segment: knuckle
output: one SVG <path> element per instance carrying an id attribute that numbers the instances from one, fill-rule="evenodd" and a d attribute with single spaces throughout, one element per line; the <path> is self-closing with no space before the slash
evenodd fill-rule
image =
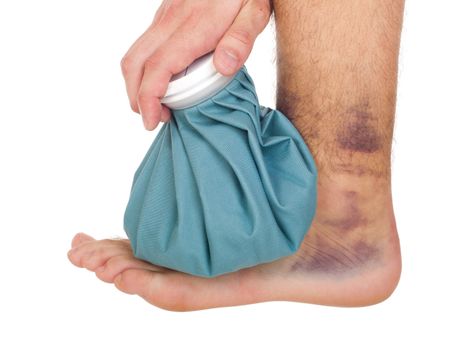
<path id="1" fill-rule="evenodd" d="M 159 8 L 154 17 L 153 22 L 151 26 L 153 28 L 157 28 L 161 25 L 165 25 L 169 23 L 182 16 L 182 12 L 185 5 L 184 2 L 187 0 L 167 0 L 162 2 Z"/>
<path id="2" fill-rule="evenodd" d="M 159 62 L 156 58 L 152 57 L 146 59 L 144 63 L 144 70 L 146 71 L 150 70 L 154 70 L 158 69 L 159 63 Z"/>
<path id="3" fill-rule="evenodd" d="M 129 55 L 125 55 L 121 60 L 120 62 L 120 66 L 122 71 L 122 73 L 124 76 L 128 76 L 132 68 L 133 64 L 133 60 Z"/>
<path id="4" fill-rule="evenodd" d="M 229 36 L 239 42 L 245 46 L 248 46 L 252 44 L 252 36 L 249 31 L 248 31 L 244 29 L 232 29 L 228 34 Z"/>
<path id="5" fill-rule="evenodd" d="M 272 10 L 271 7 L 270 2 L 266 0 L 259 0 L 252 2 L 253 9 L 253 21 L 256 25 L 260 26 L 264 26 L 269 21 Z"/>

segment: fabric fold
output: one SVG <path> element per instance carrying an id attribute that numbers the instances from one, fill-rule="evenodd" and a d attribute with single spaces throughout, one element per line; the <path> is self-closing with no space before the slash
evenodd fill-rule
<path id="1" fill-rule="evenodd" d="M 297 251 L 310 225 L 316 210 L 316 192 L 317 170 L 312 156 L 298 131 L 281 112 L 259 105 L 254 84 L 244 66 L 227 85 L 213 96 L 192 107 L 172 111 L 172 119 L 162 126 L 134 176 L 129 200 L 124 217 L 124 229 L 129 238 L 135 256 L 151 263 L 198 276 L 211 277 L 285 257 Z"/>

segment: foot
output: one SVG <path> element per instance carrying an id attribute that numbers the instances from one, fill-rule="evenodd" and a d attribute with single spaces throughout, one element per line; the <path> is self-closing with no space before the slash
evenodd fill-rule
<path id="1" fill-rule="evenodd" d="M 340 306 L 364 306 L 374 304 L 388 298 L 398 283 L 401 267 L 400 250 L 391 199 L 390 184 L 384 177 L 373 174 L 361 176 L 347 172 L 341 172 L 332 176 L 320 176 L 318 187 L 318 207 L 316 217 L 297 254 L 282 259 L 213 278 L 197 277 L 150 264 L 133 257 L 129 241 L 122 239 L 96 240 L 82 233 L 75 235 L 68 257 L 74 265 L 93 271 L 100 280 L 114 284 L 120 290 L 126 293 L 139 295 L 150 303 L 161 308 L 177 311 L 186 311 L 216 307 L 240 305 L 268 301 L 281 300 Z"/>

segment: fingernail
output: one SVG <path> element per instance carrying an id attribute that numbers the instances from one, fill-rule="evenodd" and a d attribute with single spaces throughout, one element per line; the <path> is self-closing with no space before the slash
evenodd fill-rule
<path id="1" fill-rule="evenodd" d="M 238 64 L 238 60 L 236 56 L 232 53 L 229 51 L 224 50 L 223 53 L 222 57 L 222 61 L 223 67 L 224 65 L 226 69 L 226 73 L 230 74 L 234 72 L 237 68 Z"/>

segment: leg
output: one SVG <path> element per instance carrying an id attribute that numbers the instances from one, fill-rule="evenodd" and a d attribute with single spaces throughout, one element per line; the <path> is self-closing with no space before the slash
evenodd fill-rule
<path id="1" fill-rule="evenodd" d="M 302 134 L 313 153 L 319 169 L 319 197 L 317 215 L 299 251 L 294 255 L 280 260 L 211 279 L 200 278 L 138 262 L 132 256 L 128 243 L 108 240 L 97 241 L 81 234 L 74 239 L 69 257 L 74 264 L 94 271 L 101 280 L 114 283 L 123 292 L 138 294 L 154 305 L 171 310 L 190 310 L 277 300 L 287 300 L 321 304 L 354 306 L 373 304 L 386 298 L 392 293 L 399 279 L 401 264 L 400 253 L 392 206 L 390 182 L 390 154 L 395 104 L 398 49 L 403 8 L 403 0 L 302 0 L 294 1 L 274 0 L 277 35 L 278 59 L 278 82 L 277 105 L 292 121 Z"/>
<path id="2" fill-rule="evenodd" d="M 354 1 L 348 0 L 288 1 L 274 0 L 277 35 L 278 78 L 277 107 L 287 115 L 298 129 L 311 149 L 319 169 L 319 200 L 318 211 L 312 227 L 297 255 L 291 258 L 290 271 L 304 280 L 307 276 L 323 278 L 330 281 L 326 286 L 326 304 L 369 303 L 386 297 L 392 292 L 398 282 L 401 266 L 400 253 L 391 199 L 390 160 L 396 95 L 397 65 L 403 10 L 403 0 L 376 0 Z M 348 281 L 356 283 L 363 295 L 350 299 L 341 293 L 336 301 L 340 285 Z M 370 291 L 363 291 L 362 283 L 371 284 Z M 324 295 L 319 295 L 317 302 L 324 299 Z M 313 293 L 305 298 L 314 298 Z"/>

